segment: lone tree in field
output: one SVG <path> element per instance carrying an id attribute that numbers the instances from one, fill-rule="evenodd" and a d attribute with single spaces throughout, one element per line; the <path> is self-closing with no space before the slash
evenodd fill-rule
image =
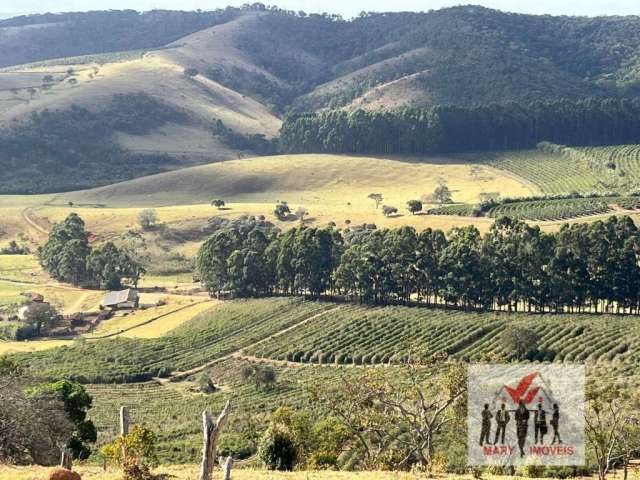
<path id="1" fill-rule="evenodd" d="M 382 194 L 378 193 L 372 193 L 368 195 L 368 198 L 374 201 L 375 203 L 375 208 L 377 209 L 380 207 L 379 206 L 383 200 L 383 198 Z"/>
<path id="2" fill-rule="evenodd" d="M 397 208 L 392 206 L 385 205 L 382 207 L 383 215 L 387 217 L 388 217 L 397 213 L 398 211 L 398 209 Z"/>
<path id="3" fill-rule="evenodd" d="M 448 186 L 444 183 L 440 183 L 440 184 L 434 191 L 433 195 L 436 200 L 441 204 L 452 203 L 452 195 L 450 190 Z"/>
<path id="4" fill-rule="evenodd" d="M 158 221 L 156 212 L 152 209 L 146 209 L 141 211 L 138 217 L 138 222 L 141 228 L 146 231 L 151 230 L 157 226 L 157 221 Z"/>
<path id="5" fill-rule="evenodd" d="M 407 203 L 407 210 L 413 214 L 414 215 L 419 212 L 422 211 L 423 205 L 421 201 L 419 200 L 409 200 Z"/>
<path id="6" fill-rule="evenodd" d="M 282 221 L 286 220 L 288 216 L 291 212 L 290 208 L 287 202 L 283 201 L 277 204 L 274 211 L 274 214 L 278 220 Z"/>
<path id="7" fill-rule="evenodd" d="M 221 199 L 214 199 L 213 201 L 212 199 L 211 205 L 216 207 L 219 210 L 225 206 L 225 201 Z"/>
<path id="8" fill-rule="evenodd" d="M 512 326 L 508 326 L 502 333 L 500 338 L 503 349 L 508 352 L 512 352 L 512 355 L 518 360 L 523 360 L 528 356 L 536 352 L 538 347 L 538 335 L 532 330 L 524 327 Z"/>

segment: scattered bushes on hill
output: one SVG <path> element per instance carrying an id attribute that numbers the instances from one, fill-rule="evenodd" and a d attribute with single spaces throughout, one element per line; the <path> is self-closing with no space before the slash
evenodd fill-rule
<path id="1" fill-rule="evenodd" d="M 26 245 L 20 245 L 14 240 L 12 240 L 7 247 L 0 249 L 0 255 L 27 255 L 31 253 L 30 248 Z"/>

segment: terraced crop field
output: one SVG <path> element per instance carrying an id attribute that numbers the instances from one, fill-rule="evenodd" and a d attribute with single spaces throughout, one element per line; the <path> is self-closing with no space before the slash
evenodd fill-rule
<path id="1" fill-rule="evenodd" d="M 621 145 L 602 147 L 576 147 L 567 149 L 565 154 L 534 150 L 477 155 L 471 158 L 496 168 L 508 171 L 534 184 L 545 194 L 559 194 L 615 191 L 626 192 L 640 188 L 640 145 Z"/>
<path id="2" fill-rule="evenodd" d="M 300 299 L 267 299 L 230 302 L 195 317 L 163 337 L 152 339 L 137 339 L 121 338 L 91 341 L 81 340 L 70 346 L 37 353 L 17 358 L 27 363 L 33 374 L 45 378 L 72 378 L 85 383 L 108 383 L 144 381 L 156 376 L 168 376 L 172 371 L 188 369 L 199 366 L 265 338 L 335 306 L 328 303 L 307 302 Z"/>
<path id="3" fill-rule="evenodd" d="M 403 307 L 385 307 L 373 308 L 351 305 L 326 314 L 321 322 L 311 322 L 247 350 L 246 354 L 265 358 L 295 362 L 332 364 L 375 364 L 398 363 L 404 358 L 411 347 L 427 355 L 444 352 L 453 358 L 465 361 L 481 361 L 491 354 L 510 356 L 500 344 L 500 334 L 508 325 L 515 324 L 526 326 L 536 331 L 540 335 L 539 348 L 534 359 L 542 361 L 614 362 L 632 365 L 640 360 L 640 326 L 635 318 L 627 317 L 583 315 L 537 315 L 469 312 Z"/>
<path id="4" fill-rule="evenodd" d="M 608 197 L 586 198 L 547 199 L 502 203 L 492 208 L 487 212 L 479 215 L 495 218 L 506 216 L 516 219 L 538 221 L 559 221 L 594 215 L 599 215 L 614 211 L 614 206 L 624 210 L 634 211 L 640 209 L 640 197 Z M 454 215 L 466 217 L 477 216 L 476 211 L 477 206 L 469 204 L 458 204 L 431 209 L 427 211 L 428 215 Z"/>
<path id="5" fill-rule="evenodd" d="M 488 212 L 490 217 L 496 218 L 502 216 L 508 216 L 515 219 L 547 221 L 548 220 L 567 220 L 578 217 L 590 215 L 603 214 L 612 211 L 609 203 L 617 203 L 617 199 L 597 198 L 578 198 L 572 199 L 527 201 L 502 204 L 493 208 Z"/>
<path id="6" fill-rule="evenodd" d="M 567 194 L 575 191 L 582 193 L 594 191 L 602 191 L 606 189 L 600 185 L 600 176 L 586 165 L 576 160 L 567 158 L 558 154 L 552 154 L 535 150 L 480 155 L 476 160 L 485 162 L 489 165 L 512 173 L 532 183 L 545 194 Z"/>

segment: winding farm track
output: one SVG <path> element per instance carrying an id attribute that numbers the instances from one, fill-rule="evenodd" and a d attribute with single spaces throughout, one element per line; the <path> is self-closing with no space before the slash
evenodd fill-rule
<path id="1" fill-rule="evenodd" d="M 49 235 L 50 231 L 41 225 L 36 222 L 32 217 L 33 212 L 31 208 L 27 208 L 22 211 L 22 216 L 26 223 L 30 225 L 33 228 L 40 233 L 44 235 Z"/>
<path id="2" fill-rule="evenodd" d="M 340 305 L 311 316 L 297 323 L 275 333 L 223 356 L 212 360 L 204 364 L 185 371 L 177 372 L 173 372 L 168 378 L 156 378 L 155 381 L 161 384 L 183 380 L 212 366 L 219 363 L 232 358 L 245 358 L 243 351 L 246 349 L 252 348 L 274 338 L 276 338 L 325 315 L 339 310 L 341 307 Z"/>

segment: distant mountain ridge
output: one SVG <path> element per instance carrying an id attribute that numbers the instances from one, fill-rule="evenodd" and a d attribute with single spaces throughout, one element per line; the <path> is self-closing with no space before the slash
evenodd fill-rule
<path id="1" fill-rule="evenodd" d="M 210 58 L 202 73 L 226 86 L 270 104 L 277 109 L 313 110 L 324 107 L 383 108 L 437 104 L 465 104 L 597 96 L 636 95 L 640 90 L 640 17 L 561 17 L 512 14 L 475 6 L 453 7 L 425 13 L 399 13 L 365 14 L 349 22 L 332 15 L 309 15 L 267 8 L 258 4 L 245 8 L 229 8 L 208 12 L 153 11 L 141 14 L 134 11 L 119 11 L 34 15 L 0 21 L 0 66 L 68 56 L 159 47 L 172 43 L 177 44 L 214 26 L 228 24 L 243 16 L 252 16 L 234 34 L 232 47 L 250 61 L 241 66 L 224 58 Z"/>
<path id="2" fill-rule="evenodd" d="M 101 164 L 127 164 L 127 153 L 155 156 L 158 171 L 271 151 L 268 141 L 277 137 L 283 119 L 294 113 L 334 109 L 371 111 L 440 105 L 467 106 L 589 98 L 631 98 L 640 95 L 640 17 L 560 17 L 513 14 L 476 6 L 462 6 L 421 13 L 365 13 L 349 22 L 336 15 L 304 14 L 257 4 L 205 12 L 150 11 L 142 14 L 131 10 L 32 15 L 0 20 L 0 101 L 0 135 L 16 136 L 15 145 L 25 145 L 30 137 L 53 139 L 51 145 L 67 145 L 63 137 L 70 127 L 68 111 L 77 106 L 88 116 L 119 115 L 112 107 L 120 94 L 182 113 L 160 126 L 151 121 L 143 133 L 118 130 L 119 122 L 105 119 L 104 142 L 112 142 L 109 151 L 119 154 L 116 162 L 80 144 L 77 151 L 94 152 L 91 163 L 97 174 L 85 179 L 84 188 L 142 175 L 144 169 L 122 170 L 116 179 Z M 30 180 L 47 166 L 47 192 L 56 187 L 60 161 L 74 157 L 56 147 L 46 147 L 41 156 L 8 156 L 0 150 L 0 161 L 22 166 L 25 173 L 14 171 L 14 179 L 28 178 L 19 191 L 37 192 L 45 188 Z M 54 116 L 34 130 L 33 115 L 47 110 L 57 112 Z M 15 191 L 20 182 L 0 187 L 0 191 Z M 166 155 L 180 159 L 158 163 Z"/>

